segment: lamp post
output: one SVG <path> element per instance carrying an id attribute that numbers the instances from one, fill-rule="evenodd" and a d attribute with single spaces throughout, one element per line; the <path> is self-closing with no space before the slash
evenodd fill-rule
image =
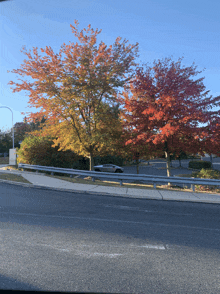
<path id="1" fill-rule="evenodd" d="M 14 133 L 13 120 L 13 114 L 12 110 L 8 107 L 4 106 L 0 106 L 0 108 L 8 108 L 12 113 L 12 124 L 13 138 L 13 150 L 14 148 Z"/>

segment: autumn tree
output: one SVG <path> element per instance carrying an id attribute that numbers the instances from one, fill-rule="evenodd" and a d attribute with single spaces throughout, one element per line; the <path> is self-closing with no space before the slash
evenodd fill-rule
<path id="1" fill-rule="evenodd" d="M 105 127 L 104 113 L 106 114 L 105 107 L 106 103 L 113 107 L 115 103 L 118 91 L 132 76 L 132 72 L 138 50 L 138 44 L 133 45 L 129 45 L 127 40 L 122 40 L 119 36 L 116 40 L 113 45 L 108 46 L 102 41 L 98 44 L 97 38 L 101 31 L 97 29 L 94 31 L 89 24 L 88 29 L 78 30 L 78 23 L 76 20 L 74 26 L 70 25 L 73 33 L 79 42 L 63 44 L 58 54 L 55 53 L 51 47 L 41 48 L 42 57 L 39 53 L 38 48 L 34 47 L 32 51 L 28 51 L 23 47 L 22 52 L 28 57 L 19 69 L 11 71 L 21 76 L 21 82 L 9 82 L 12 86 L 13 92 L 18 92 L 23 90 L 28 91 L 29 98 L 29 103 L 32 107 L 41 108 L 39 112 L 34 114 L 30 113 L 28 118 L 41 117 L 44 115 L 48 118 L 48 124 L 52 129 L 58 133 L 62 133 L 59 137 L 59 142 L 64 149 L 67 143 L 77 153 L 90 159 L 90 169 L 93 169 L 93 157 L 97 154 L 104 152 L 106 148 L 106 144 L 113 140 L 113 138 L 107 142 L 102 138 Z M 111 138 L 112 132 L 108 136 L 108 131 L 114 128 L 114 117 L 109 117 L 105 132 L 106 137 Z"/>
<path id="2" fill-rule="evenodd" d="M 1 133 L 0 138 L 0 153 L 9 153 L 9 149 L 12 148 L 12 136 L 10 132 L 10 130 L 8 130 L 6 131 Z"/>
<path id="3" fill-rule="evenodd" d="M 82 156 L 90 158 L 90 171 L 94 163 L 94 157 L 98 156 L 113 155 L 117 155 L 117 149 L 119 145 L 121 133 L 122 133 L 122 126 L 117 114 L 117 109 L 110 107 L 106 102 L 101 102 L 100 107 L 101 111 L 97 113 L 95 124 L 95 131 L 92 133 L 93 135 L 89 142 L 91 145 L 92 139 L 94 143 L 95 141 L 94 148 L 92 154 L 92 158 L 85 153 L 84 146 L 89 146 L 87 140 L 86 132 L 83 133 L 83 128 L 81 131 L 81 140 L 79 140 L 74 129 L 69 127 L 69 122 L 65 121 L 54 124 L 47 125 L 46 129 L 41 130 L 40 134 L 37 130 L 34 134 L 42 136 L 50 134 L 55 138 L 53 147 L 59 146 L 59 150 L 71 150 Z"/>
<path id="4" fill-rule="evenodd" d="M 28 123 L 25 116 L 23 122 L 16 122 L 14 125 L 14 144 L 15 148 L 20 146 L 19 142 L 25 140 L 23 139 L 31 134 L 31 132 L 33 132 L 39 130 L 40 130 L 44 127 L 44 123 L 45 123 L 47 119 L 44 116 L 41 120 L 31 121 L 32 122 Z M 11 127 L 8 131 L 8 135 L 6 136 L 4 136 L 4 142 L 8 141 L 7 142 L 7 146 L 8 144 L 10 145 L 12 141 L 12 138 L 11 139 L 10 136 L 12 137 L 12 128 Z M 0 142 L 0 147 L 1 145 L 1 140 Z"/>
<path id="5" fill-rule="evenodd" d="M 213 110 L 213 114 L 206 128 L 206 136 L 203 138 L 202 143 L 204 147 L 204 151 L 208 154 L 210 155 L 210 160 L 212 163 L 212 154 L 219 156 L 220 156 L 220 118 L 218 112 L 219 112 L 218 109 L 215 113 Z M 216 97 L 216 98 L 220 99 L 220 96 Z"/>
<path id="6" fill-rule="evenodd" d="M 139 144 L 135 144 L 134 140 L 135 136 L 135 134 L 133 131 L 133 129 L 129 128 L 128 123 L 126 126 L 124 121 L 124 124 L 122 119 L 124 116 L 123 112 L 120 113 L 121 118 L 122 132 L 120 133 L 120 137 L 118 141 L 117 148 L 117 155 L 118 155 L 130 162 L 130 161 L 134 161 L 136 162 L 137 174 L 139 174 L 139 169 L 140 159 L 143 159 L 148 160 L 153 156 L 151 151 L 150 144 L 145 143 L 147 142 L 142 142 L 142 145 L 139 141 Z"/>
<path id="7" fill-rule="evenodd" d="M 23 141 L 27 133 L 31 131 L 29 124 L 22 122 L 18 122 L 14 124 L 14 130 L 15 146 L 19 141 Z"/>
<path id="8" fill-rule="evenodd" d="M 15 147 L 20 147 L 20 146 L 19 142 L 23 141 L 26 136 L 28 136 L 28 135 L 32 130 L 31 126 L 27 122 L 25 117 L 23 121 L 24 122 L 16 122 L 14 125 L 14 139 Z"/>
<path id="9" fill-rule="evenodd" d="M 213 107 L 219 105 L 219 98 L 213 98 L 205 88 L 203 81 L 204 78 L 195 79 L 194 77 L 202 71 L 197 71 L 197 67 L 194 65 L 187 67 L 182 66 L 182 57 L 176 63 L 169 58 L 166 59 L 155 61 L 153 66 L 145 65 L 137 69 L 135 77 L 130 85 L 130 91 L 125 91 L 121 97 L 121 101 L 124 105 L 124 125 L 130 128 L 134 134 L 134 137 L 128 140 L 127 144 L 133 143 L 137 145 L 142 144 L 150 144 L 152 152 L 164 152 L 167 160 L 167 176 L 171 176 L 170 157 L 174 153 L 178 156 L 182 151 L 190 154 L 203 153 L 204 149 L 202 142 L 207 135 L 207 126 L 209 121 L 214 114 Z M 219 111 L 215 114 L 219 117 Z"/>
<path id="10" fill-rule="evenodd" d="M 46 123 L 48 120 L 45 116 L 44 114 L 42 118 L 41 116 L 40 120 L 38 117 L 33 119 L 28 123 L 29 129 L 30 127 L 30 132 L 32 132 L 40 130 L 44 128 L 46 124 Z M 24 123 L 27 123 L 27 120 L 25 116 Z"/>

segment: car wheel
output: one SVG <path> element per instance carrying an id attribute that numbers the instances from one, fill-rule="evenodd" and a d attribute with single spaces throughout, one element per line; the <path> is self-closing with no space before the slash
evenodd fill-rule
<path id="1" fill-rule="evenodd" d="M 100 169 L 95 169 L 95 171 L 100 172 Z"/>
<path id="2" fill-rule="evenodd" d="M 122 171 L 118 169 L 114 172 L 117 173 L 121 173 Z"/>

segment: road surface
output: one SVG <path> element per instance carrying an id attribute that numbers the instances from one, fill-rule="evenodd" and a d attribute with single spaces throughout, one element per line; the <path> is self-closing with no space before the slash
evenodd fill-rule
<path id="1" fill-rule="evenodd" d="M 46 291 L 128 293 L 162 293 L 195 294 L 220 293 L 220 205 L 137 199 L 54 191 L 10 185 L 5 183 L 0 183 L 0 289 Z"/>

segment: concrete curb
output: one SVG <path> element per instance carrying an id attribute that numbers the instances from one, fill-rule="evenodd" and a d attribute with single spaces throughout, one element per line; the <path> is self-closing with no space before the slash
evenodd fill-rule
<path id="1" fill-rule="evenodd" d="M 7 184 L 15 185 L 19 185 L 25 187 L 41 189 L 46 190 L 50 190 L 63 192 L 74 193 L 84 193 L 94 195 L 98 195 L 102 196 L 103 195 L 108 196 L 119 197 L 123 197 L 136 199 L 140 199 L 166 201 L 190 202 L 198 203 L 215 204 L 220 204 L 220 196 L 218 200 L 212 199 L 199 199 L 199 195 L 194 195 L 198 193 L 194 193 L 193 194 L 193 199 L 190 199 L 190 195 L 183 195 L 188 193 L 191 194 L 190 192 L 178 192 L 180 197 L 177 197 L 177 195 L 171 195 L 175 193 L 174 191 L 161 190 L 163 191 L 155 190 L 160 194 L 159 198 L 158 196 L 142 195 L 136 195 L 128 194 L 126 191 L 126 194 L 122 193 L 115 193 L 102 191 L 80 190 L 69 189 L 61 188 L 47 187 L 49 186 L 31 184 L 13 181 L 4 180 L 0 179 L 0 182 L 9 183 Z M 211 196 L 214 194 L 210 194 L 210 197 L 211 198 Z M 199 193 L 198 194 L 202 194 L 203 193 Z M 165 195 L 168 194 L 169 192 L 169 195 Z M 18 173 L 17 171 L 16 174 Z"/>
<path id="2" fill-rule="evenodd" d="M 95 195 L 115 196 L 120 197 L 132 198 L 139 199 L 158 200 L 163 200 L 162 196 L 161 199 L 158 199 L 158 197 L 144 196 L 139 197 L 135 195 L 136 196 L 134 196 L 127 194 L 121 194 L 109 192 L 102 192 L 87 190 L 78 190 L 70 189 L 58 188 L 50 187 L 42 185 L 37 185 L 20 182 L 4 180 L 0 179 L 0 182 L 2 182 L 13 185 L 18 185 L 31 188 L 34 188 L 46 190 L 51 190 L 63 192 L 74 193 L 83 193 Z"/>

